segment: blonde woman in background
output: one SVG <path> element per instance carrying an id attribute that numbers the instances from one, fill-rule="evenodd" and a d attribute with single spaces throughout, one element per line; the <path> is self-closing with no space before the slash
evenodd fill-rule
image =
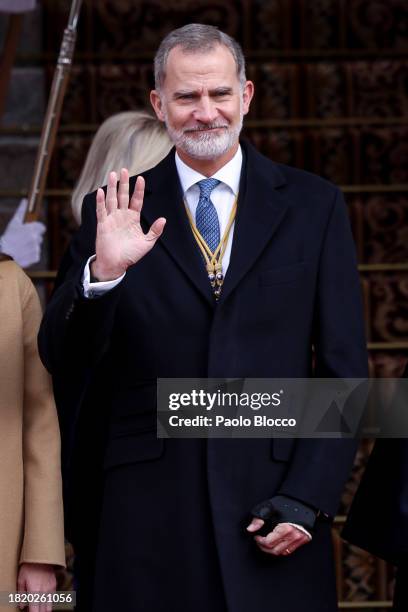
<path id="1" fill-rule="evenodd" d="M 49 377 L 39 358 L 37 346 L 37 335 L 41 317 L 41 310 L 37 293 L 29 278 L 11 258 L 0 254 L 0 319 L 2 323 L 0 338 L 0 592 L 44 592 L 53 592 L 56 586 L 55 567 L 65 565 L 60 459 L 60 443 L 58 421 Z M 26 610 L 48 612 L 52 609 L 51 603 L 31 606 Z M 13 607 L 0 603 L 0 611 L 9 610 Z"/>
<path id="2" fill-rule="evenodd" d="M 101 124 L 93 140 L 80 176 L 72 195 L 72 208 L 75 219 L 80 225 L 82 203 L 84 196 L 102 186 L 107 184 L 109 172 L 115 171 L 119 174 L 122 167 L 128 168 L 130 176 L 143 173 L 158 164 L 169 152 L 173 145 L 168 136 L 164 124 L 160 122 L 147 111 L 126 111 L 111 116 Z"/>

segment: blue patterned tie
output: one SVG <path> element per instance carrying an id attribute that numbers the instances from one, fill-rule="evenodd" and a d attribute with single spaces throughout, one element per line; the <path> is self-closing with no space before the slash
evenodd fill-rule
<path id="1" fill-rule="evenodd" d="M 212 178 L 208 178 L 202 180 L 197 183 L 200 189 L 200 196 L 196 211 L 196 227 L 208 245 L 212 253 L 214 253 L 220 241 L 220 229 L 218 217 L 215 207 L 210 198 L 212 190 L 221 182 L 219 180 Z"/>

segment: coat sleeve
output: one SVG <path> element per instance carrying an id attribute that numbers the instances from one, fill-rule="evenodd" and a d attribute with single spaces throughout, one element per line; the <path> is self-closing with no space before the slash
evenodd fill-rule
<path id="1" fill-rule="evenodd" d="M 82 285 L 82 276 L 86 262 L 95 252 L 96 226 L 96 195 L 92 193 L 85 197 L 82 209 L 82 225 L 72 240 L 69 250 L 64 257 L 57 279 L 56 287 L 45 312 L 39 334 L 39 348 L 41 359 L 48 370 L 54 375 L 71 372 L 76 378 L 96 363 L 107 347 L 118 301 L 121 291 L 122 283 L 101 297 L 94 299 L 83 298 Z"/>
<path id="2" fill-rule="evenodd" d="M 37 334 L 41 316 L 41 309 L 36 291 L 29 279 L 22 274 L 23 299 L 24 379 L 23 436 L 24 502 L 24 530 L 20 562 L 44 563 L 65 566 L 61 472 L 60 467 L 60 439 L 57 415 L 52 392 L 51 381 L 40 360 L 37 347 Z"/>
<path id="3" fill-rule="evenodd" d="M 316 360 L 314 374 L 316 378 L 368 378 L 368 363 L 364 325 L 361 290 L 354 244 L 346 208 L 341 192 L 337 188 L 335 195 L 323 242 L 320 258 L 314 322 L 314 345 Z M 352 467 L 358 441 L 351 439 L 299 439 L 296 444 L 292 459 L 286 478 L 281 487 L 280 494 L 295 498 L 331 516 L 335 516 L 343 487 Z"/>

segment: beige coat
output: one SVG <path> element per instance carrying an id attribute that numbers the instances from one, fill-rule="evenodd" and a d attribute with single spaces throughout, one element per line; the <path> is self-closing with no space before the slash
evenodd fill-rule
<path id="1" fill-rule="evenodd" d="M 19 562 L 34 562 L 65 565 L 60 467 L 60 443 L 57 417 L 49 378 L 40 361 L 37 349 L 37 336 L 41 315 L 41 310 L 37 293 L 29 278 L 13 261 L 0 261 L 0 591 L 16 591 L 16 578 Z"/>

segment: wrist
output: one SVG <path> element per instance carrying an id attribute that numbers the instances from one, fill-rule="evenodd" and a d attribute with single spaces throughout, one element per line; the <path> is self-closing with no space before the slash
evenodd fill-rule
<path id="1" fill-rule="evenodd" d="M 116 280 L 124 274 L 126 270 L 115 268 L 108 267 L 101 265 L 99 261 L 96 259 L 92 261 L 90 266 L 91 282 L 102 282 Z"/>
<path id="2" fill-rule="evenodd" d="M 280 522 L 291 523 L 304 528 L 311 534 L 314 528 L 317 517 L 317 511 L 305 504 L 297 500 L 281 495 L 277 495 L 256 505 L 251 511 L 252 515 L 265 521 L 265 528 L 271 529 L 271 523 L 274 526 Z"/>

